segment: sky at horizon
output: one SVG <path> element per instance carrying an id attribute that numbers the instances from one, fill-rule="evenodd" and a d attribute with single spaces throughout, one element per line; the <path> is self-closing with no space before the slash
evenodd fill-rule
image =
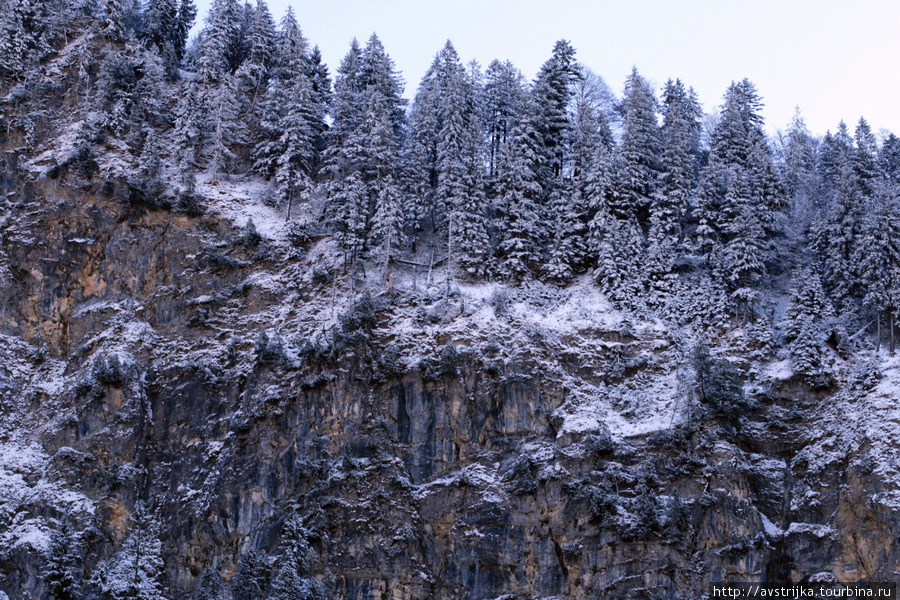
<path id="1" fill-rule="evenodd" d="M 550 55 L 556 39 L 568 39 L 576 50 L 576 58 L 604 78 L 616 95 L 621 95 L 625 79 L 633 66 L 659 90 L 668 78 L 678 78 L 695 89 L 706 112 L 717 108 L 730 82 L 747 78 L 755 84 L 765 104 L 763 112 L 769 133 L 786 128 L 798 105 L 811 133 L 821 136 L 844 119 L 852 131 L 863 116 L 875 132 L 884 129 L 900 134 L 900 34 L 900 3 L 882 0 L 632 0 L 584 2 L 561 0 L 552 3 L 534 0 L 456 0 L 437 4 L 408 0 L 303 2 L 299 0 L 269 0 L 268 5 L 277 23 L 291 3 L 301 27 L 311 44 L 319 46 L 332 77 L 354 36 L 363 44 L 373 32 L 377 34 L 406 82 L 405 97 L 411 98 L 435 54 L 449 38 L 463 61 L 477 60 L 484 68 L 495 58 L 511 60 L 530 81 Z M 198 0 L 198 32 L 211 0 Z"/>

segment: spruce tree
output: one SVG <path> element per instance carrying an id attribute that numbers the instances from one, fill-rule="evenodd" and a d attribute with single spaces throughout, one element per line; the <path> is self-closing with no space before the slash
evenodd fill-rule
<path id="1" fill-rule="evenodd" d="M 894 350 L 894 320 L 900 306 L 900 216 L 895 198 L 880 197 L 866 220 L 861 239 L 856 248 L 853 262 L 858 265 L 861 282 L 864 291 L 863 304 L 875 309 L 878 326 L 878 334 L 876 345 L 880 344 L 882 316 L 887 316 L 890 333 L 889 343 L 891 354 Z"/>
<path id="2" fill-rule="evenodd" d="M 624 128 L 621 142 L 622 164 L 622 172 L 619 179 L 622 188 L 620 192 L 621 212 L 626 218 L 635 217 L 643 225 L 649 222 L 649 208 L 663 170 L 662 155 L 662 140 L 656 116 L 656 100 L 649 85 L 634 68 L 625 85 L 624 112 Z"/>
<path id="3" fill-rule="evenodd" d="M 129 526 L 128 536 L 115 556 L 101 565 L 96 576 L 102 597 L 112 600 L 164 600 L 166 596 L 163 584 L 164 568 L 162 557 L 162 546 L 158 536 L 159 528 L 158 521 L 142 502 L 138 502 L 128 520 Z"/>
<path id="4" fill-rule="evenodd" d="M 271 576 L 271 569 L 268 558 L 264 553 L 253 550 L 242 553 L 238 561 L 237 570 L 230 582 L 234 600 L 262 600 L 266 599 Z"/>
<path id="5" fill-rule="evenodd" d="M 325 586 L 312 575 L 312 552 L 308 541 L 309 533 L 303 526 L 301 520 L 297 516 L 287 519 L 281 538 L 281 555 L 278 560 L 276 573 L 272 586 L 270 600 L 324 600 L 327 596 Z"/>
<path id="6" fill-rule="evenodd" d="M 65 514 L 59 522 L 59 526 L 51 535 L 45 563 L 41 573 L 41 577 L 46 585 L 50 598 L 54 600 L 76 600 L 81 597 L 81 585 L 83 568 L 82 563 L 82 553 L 79 536 L 72 526 L 69 516 Z"/>
<path id="7" fill-rule="evenodd" d="M 503 219 L 498 253 L 503 273 L 516 279 L 524 279 L 538 266 L 542 253 L 542 246 L 546 236 L 543 206 L 543 191 L 540 185 L 538 171 L 540 167 L 542 144 L 537 132 L 533 127 L 533 121 L 527 110 L 519 120 L 506 144 L 501 149 L 497 185 L 497 204 Z"/>
<path id="8" fill-rule="evenodd" d="M 662 131 L 663 143 L 661 179 L 652 200 L 651 214 L 662 237 L 656 237 L 655 245 L 659 245 L 665 237 L 674 237 L 677 242 L 683 241 L 687 215 L 694 187 L 696 166 L 698 162 L 701 108 L 693 89 L 686 89 L 681 81 L 669 79 L 666 84 L 663 93 L 663 120 Z"/>

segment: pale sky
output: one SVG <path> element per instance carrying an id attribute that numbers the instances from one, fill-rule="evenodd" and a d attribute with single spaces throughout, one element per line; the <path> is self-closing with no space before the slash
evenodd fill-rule
<path id="1" fill-rule="evenodd" d="M 530 81 L 550 55 L 556 39 L 568 39 L 577 51 L 577 59 L 603 77 L 618 96 L 633 65 L 659 90 L 669 77 L 694 87 L 707 112 L 720 104 L 729 82 L 747 77 L 755 84 L 765 104 L 764 115 L 769 132 L 785 128 L 798 105 L 811 132 L 821 135 L 844 119 L 852 130 L 862 115 L 875 132 L 886 128 L 900 135 L 900 2 L 894 0 L 622 0 L 618 1 L 450 0 L 443 3 L 407 0 L 321 0 L 313 2 L 270 0 L 269 7 L 277 23 L 290 3 L 310 44 L 319 45 L 332 77 L 354 36 L 363 44 L 375 31 L 406 81 L 405 96 L 411 98 L 438 49 L 450 38 L 464 63 L 476 59 L 485 68 L 492 59 L 511 60 Z M 198 0 L 201 23 L 210 0 Z"/>

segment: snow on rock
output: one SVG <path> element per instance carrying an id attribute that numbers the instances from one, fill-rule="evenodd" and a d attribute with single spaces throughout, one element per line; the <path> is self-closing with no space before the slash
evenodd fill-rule
<path id="1" fill-rule="evenodd" d="M 833 538 L 837 533 L 835 529 L 828 525 L 792 522 L 784 534 L 789 535 L 809 535 L 820 539 L 827 538 Z"/>
<path id="2" fill-rule="evenodd" d="M 0 547 L 7 548 L 27 547 L 41 551 L 45 550 L 49 542 L 49 527 L 47 521 L 31 512 L 32 507 L 53 507 L 61 512 L 66 511 L 74 515 L 93 515 L 95 508 L 94 502 L 82 493 L 69 489 L 60 483 L 49 480 L 47 473 L 51 458 L 35 444 L 25 446 L 12 442 L 0 443 L 0 525 L 0 540 Z"/>

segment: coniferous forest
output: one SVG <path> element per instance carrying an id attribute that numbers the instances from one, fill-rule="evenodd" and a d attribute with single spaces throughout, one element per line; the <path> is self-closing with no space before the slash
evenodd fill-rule
<path id="1" fill-rule="evenodd" d="M 636 68 L 609 84 L 560 39 L 533 78 L 508 61 L 466 62 L 446 40 L 408 101 L 405 81 L 378 36 L 351 41 L 341 64 L 328 66 L 291 8 L 277 22 L 264 1 L 214 0 L 199 36 L 188 38 L 198 12 L 192 0 L 3 0 L 0 12 L 0 281 L 0 421 L 0 598 L 251 600 L 301 598 L 700 598 L 710 580 L 851 581 L 896 575 L 898 487 L 890 429 L 875 433 L 872 423 L 896 423 L 900 372 L 893 358 L 900 299 L 900 139 L 860 119 L 818 136 L 808 131 L 799 108 L 784 130 L 770 136 L 762 117 L 764 91 L 739 75 L 707 113 L 689 82 L 673 79 L 654 86 Z"/>

